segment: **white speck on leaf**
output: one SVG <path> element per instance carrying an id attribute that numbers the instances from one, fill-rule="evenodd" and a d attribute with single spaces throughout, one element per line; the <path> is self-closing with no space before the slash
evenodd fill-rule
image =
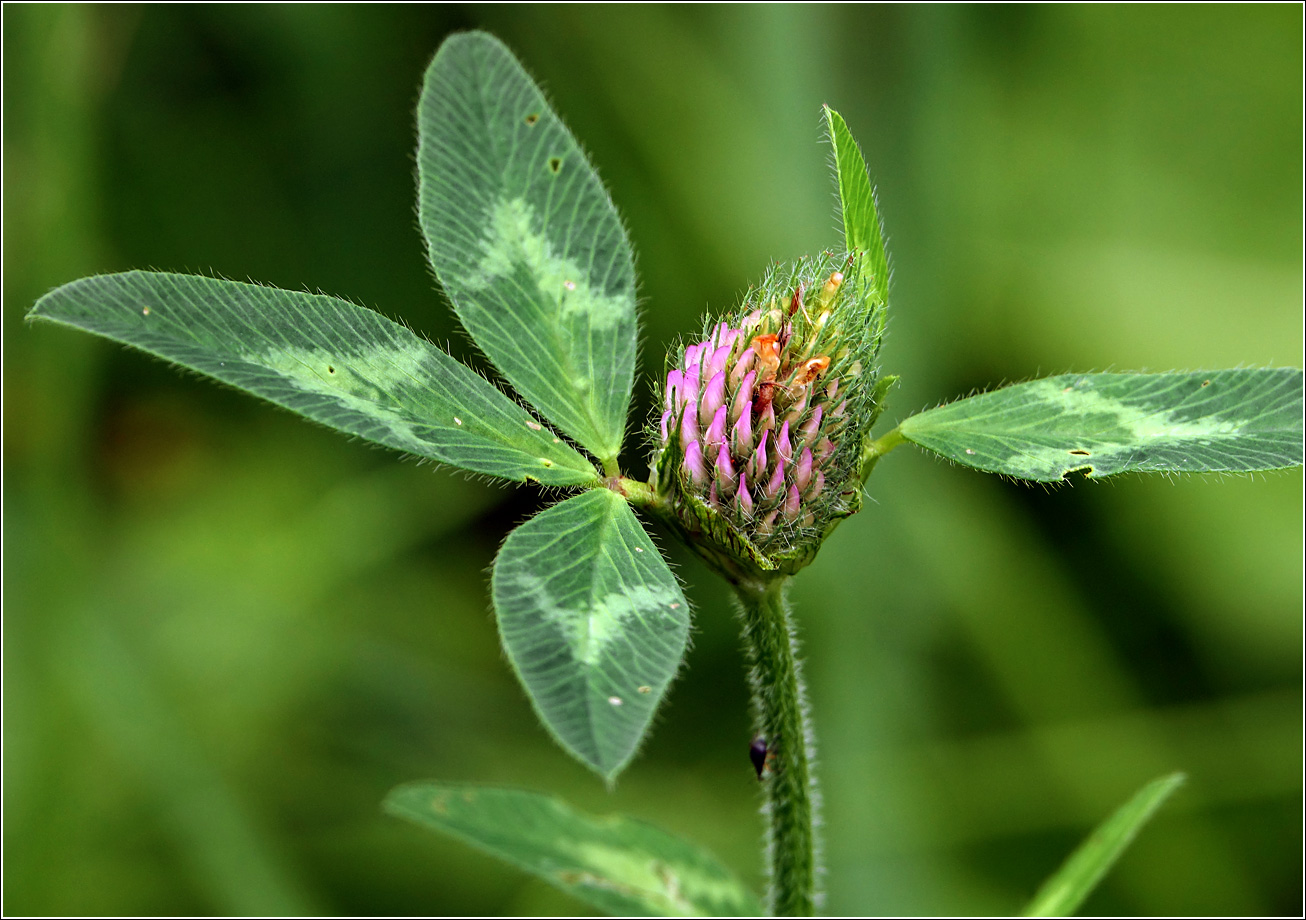
<path id="1" fill-rule="evenodd" d="M 460 426 L 463 424 L 461 419 L 457 417 L 454 417 L 454 421 L 456 425 Z"/>
<path id="2" fill-rule="evenodd" d="M 623 700 L 617 696 L 612 696 L 608 698 L 608 702 L 615 707 L 623 705 Z"/>
<path id="3" fill-rule="evenodd" d="M 527 427 L 533 430 L 538 431 L 542 430 L 542 426 L 539 424 L 532 421 L 527 421 Z"/>

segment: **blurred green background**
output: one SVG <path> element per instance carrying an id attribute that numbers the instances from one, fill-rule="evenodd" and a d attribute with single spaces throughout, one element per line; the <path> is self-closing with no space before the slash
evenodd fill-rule
<path id="1" fill-rule="evenodd" d="M 878 186 L 896 274 L 884 366 L 905 378 L 886 415 L 893 419 L 972 389 L 1059 371 L 1302 364 L 1302 11 L 1299 6 L 1135 7 L 5 6 L 4 17 L 4 911 L 17 914 L 570 913 L 583 907 L 476 852 L 381 815 L 377 804 L 393 784 L 418 778 L 505 783 L 554 792 L 587 809 L 637 814 L 710 847 L 746 878 L 760 884 L 759 829 L 742 667 L 728 596 L 695 561 L 669 546 L 697 609 L 693 648 L 644 751 L 612 793 L 549 741 L 502 658 L 487 600 L 487 567 L 507 531 L 539 507 L 538 497 L 395 458 L 153 360 L 69 330 L 23 324 L 22 315 L 46 289 L 86 274 L 138 268 L 201 271 L 350 296 L 475 359 L 426 269 L 413 208 L 413 110 L 422 69 L 449 30 L 487 27 L 516 49 L 595 160 L 625 217 L 639 255 L 644 322 L 639 422 L 666 343 L 733 299 L 765 266 L 835 242 L 836 212 L 818 106 L 838 107 L 861 142 Z M 1092 825 L 1151 777 L 1179 768 L 1192 777 L 1085 907 L 1104 914 L 1298 914 L 1302 896 L 1302 472 L 1249 477 L 1131 478 L 1048 490 L 982 477 L 905 447 L 877 469 L 864 512 L 844 525 L 796 585 L 821 753 L 831 913 L 1006 913 L 1016 909 Z"/>

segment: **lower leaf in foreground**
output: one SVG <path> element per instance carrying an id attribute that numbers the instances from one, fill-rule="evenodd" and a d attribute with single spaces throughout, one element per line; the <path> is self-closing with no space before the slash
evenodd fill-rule
<path id="1" fill-rule="evenodd" d="M 568 751 L 609 780 L 629 762 L 683 657 L 689 629 L 688 606 L 677 581 L 624 498 L 607 489 L 593 489 L 549 507 L 510 534 L 495 561 L 492 578 L 493 599 L 503 645 L 542 721 Z"/>
<path id="2" fill-rule="evenodd" d="M 898 430 L 904 438 L 958 463 L 981 470 L 1029 480 L 1052 482 L 1075 470 L 1096 478 L 1123 472 L 1251 472 L 1299 466 L 1303 461 L 1303 371 L 1292 367 L 1153 374 L 1077 374 L 1057 376 L 1001 388 L 922 412 L 903 421 Z"/>
<path id="3" fill-rule="evenodd" d="M 391 814 L 459 838 L 534 875 L 600 909 L 618 915 L 693 916 L 759 916 L 762 908 L 754 896 L 707 851 L 643 822 L 620 816 L 595 817 L 576 810 L 557 798 L 527 791 L 480 786 L 419 782 L 400 786 L 390 793 L 383 806 Z"/>
<path id="4" fill-rule="evenodd" d="M 1093 832 L 1070 856 L 1054 875 L 1047 880 L 1024 912 L 1023 916 L 1069 916 L 1080 906 L 1160 806 L 1184 782 L 1185 774 L 1175 773 L 1156 779 L 1149 783 L 1100 825 Z"/>

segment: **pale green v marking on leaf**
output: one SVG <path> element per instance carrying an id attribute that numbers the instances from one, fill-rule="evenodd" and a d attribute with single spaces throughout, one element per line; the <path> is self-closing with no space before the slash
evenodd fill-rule
<path id="1" fill-rule="evenodd" d="M 420 454 L 426 445 L 414 432 L 413 421 L 386 404 L 386 393 L 422 380 L 426 375 L 420 363 L 424 355 L 419 348 L 409 350 L 382 347 L 345 357 L 338 352 L 315 349 L 288 348 L 240 355 L 240 359 L 254 366 L 262 366 L 281 374 L 305 393 L 316 393 L 334 398 L 347 408 L 388 423 L 394 440 L 405 445 L 405 449 Z"/>
<path id="2" fill-rule="evenodd" d="M 82 279 L 53 290 L 36 304 L 29 316 L 71 325 L 136 347 L 242 389 L 342 432 L 478 473 L 557 486 L 594 485 L 600 478 L 589 461 L 483 378 L 404 327 L 375 312 L 337 298 L 190 275 L 130 272 Z"/>
<path id="3" fill-rule="evenodd" d="M 551 602 L 547 581 L 524 572 L 513 576 L 505 576 L 501 586 L 505 594 L 514 593 L 519 596 L 538 598 L 538 615 L 562 636 L 575 660 L 591 667 L 596 666 L 610 643 L 623 639 L 623 627 L 642 610 L 667 610 L 680 596 L 661 587 L 640 587 L 628 593 L 612 593 L 590 599 L 587 610 L 560 606 Z"/>
<path id="4" fill-rule="evenodd" d="M 1303 371 L 1289 367 L 1158 374 L 1100 374 L 1066 375 L 1010 386 L 911 416 L 898 427 L 903 438 L 969 467 L 1035 481 L 1055 481 L 1075 470 L 1097 478 L 1123 472 L 1247 472 L 1288 468 L 1303 463 Z"/>
<path id="5" fill-rule="evenodd" d="M 558 257 L 547 239 L 535 229 L 537 223 L 527 203 L 521 198 L 498 202 L 487 222 L 488 229 L 484 244 L 484 255 L 477 267 L 477 275 L 467 281 L 470 290 L 483 290 L 502 278 L 508 277 L 517 266 L 523 266 L 536 281 L 537 291 L 546 306 L 554 303 L 559 326 L 581 321 L 599 329 L 620 321 L 626 305 L 590 288 L 586 271 L 571 261 Z"/>
<path id="6" fill-rule="evenodd" d="M 1030 382 L 1030 396 L 1047 404 L 1063 406 L 1068 413 L 1098 420 L 1104 427 L 1109 426 L 1127 444 L 1147 443 L 1157 438 L 1182 439 L 1215 438 L 1239 433 L 1239 423 L 1210 414 L 1195 422 L 1183 420 L 1179 409 L 1150 408 L 1145 404 L 1132 403 L 1110 398 L 1082 382 L 1085 378 L 1081 374 L 1070 386 L 1063 386 L 1061 380 L 1053 379 Z M 1207 375 L 1202 375 L 1203 382 L 1210 379 Z"/>
<path id="7" fill-rule="evenodd" d="M 689 628 L 688 605 L 674 576 L 623 498 L 606 489 L 594 489 L 546 509 L 509 535 L 495 563 L 492 578 L 493 599 L 503 645 L 541 718 L 565 748 L 605 777 L 612 778 L 632 757 L 683 656 Z"/>
<path id="8" fill-rule="evenodd" d="M 512 386 L 546 417 L 610 467 L 620 451 L 633 382 L 636 351 L 635 279 L 633 253 L 615 208 L 584 153 L 514 57 L 498 40 L 484 33 L 462 33 L 448 38 L 427 70 L 418 111 L 419 217 L 430 260 L 464 327 Z"/>

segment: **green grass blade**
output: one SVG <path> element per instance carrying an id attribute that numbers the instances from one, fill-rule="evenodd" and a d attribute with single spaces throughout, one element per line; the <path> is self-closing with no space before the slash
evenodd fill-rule
<path id="1" fill-rule="evenodd" d="M 509 535 L 493 566 L 492 593 L 503 645 L 541 719 L 564 747 L 609 780 L 631 759 L 684 655 L 689 627 L 688 605 L 675 578 L 624 499 L 604 488 L 574 496 L 541 512 Z"/>
<path id="2" fill-rule="evenodd" d="M 859 252 L 863 262 L 863 276 L 869 278 L 869 294 L 874 304 L 883 307 L 888 301 L 889 267 L 874 192 L 863 156 L 844 120 L 836 111 L 826 105 L 824 109 L 838 182 L 846 250 Z"/>
<path id="3" fill-rule="evenodd" d="M 580 812 L 557 798 L 527 791 L 478 786 L 419 782 L 397 787 L 387 797 L 384 808 L 391 814 L 450 835 L 517 866 L 597 908 L 614 915 L 693 916 L 758 916 L 762 910 L 756 898 L 707 851 L 642 822 L 621 816 L 596 817 Z"/>
<path id="4" fill-rule="evenodd" d="M 1094 830 L 1091 834 L 1044 884 L 1024 912 L 1023 916 L 1069 916 L 1080 906 L 1160 806 L 1185 780 L 1183 773 L 1175 773 L 1151 781 Z"/>
<path id="5" fill-rule="evenodd" d="M 583 485 L 599 479 L 593 465 L 480 376 L 402 326 L 370 310 L 336 298 L 197 276 L 134 271 L 86 278 L 61 286 L 40 299 L 28 316 L 76 327 L 135 347 L 244 390 L 347 434 L 472 471 L 516 481 L 531 480 L 554 486 Z"/>
<path id="6" fill-rule="evenodd" d="M 951 460 L 977 469 L 1035 481 L 1055 481 L 1074 470 L 1097 478 L 1123 472 L 1249 472 L 1300 466 L 1303 461 L 1303 371 L 1289 368 L 1151 374 L 1104 374 L 1064 375 L 1015 385 L 957 401 L 910 417 L 898 427 L 903 437 Z"/>
<path id="7" fill-rule="evenodd" d="M 432 264 L 463 325 L 505 378 L 541 413 L 603 461 L 615 460 L 623 440 L 636 356 L 635 279 L 632 250 L 612 202 L 585 154 L 509 50 L 489 34 L 473 32 L 453 35 L 442 46 L 426 72 L 418 113 L 419 218 Z"/>

